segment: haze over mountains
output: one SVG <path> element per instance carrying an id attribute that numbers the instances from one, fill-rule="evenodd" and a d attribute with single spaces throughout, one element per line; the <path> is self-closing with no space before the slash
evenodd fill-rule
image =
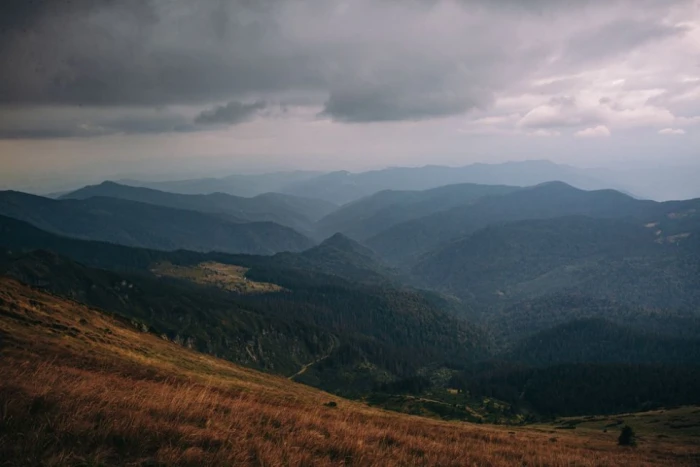
<path id="1" fill-rule="evenodd" d="M 58 199 L 86 199 L 96 197 L 107 197 L 142 202 L 155 205 L 225 215 L 238 222 L 273 222 L 293 228 L 300 231 L 311 231 L 313 223 L 338 208 L 332 203 L 313 198 L 305 198 L 275 193 L 263 193 L 250 198 L 235 196 L 217 192 L 205 195 L 185 195 L 160 191 L 146 188 L 136 188 L 111 182 L 104 182 L 100 185 L 90 186 L 62 195 Z"/>
<path id="2" fill-rule="evenodd" d="M 338 204 L 344 204 L 373 194 L 383 190 L 424 190 L 452 184 L 467 183 L 498 185 L 528 186 L 553 180 L 559 180 L 584 189 L 611 188 L 615 183 L 597 177 L 584 170 L 543 160 L 539 161 L 509 162 L 502 164 L 477 164 L 461 167 L 429 166 L 410 168 L 399 167 L 355 173 L 340 171 L 327 173 L 309 172 L 286 172 L 258 175 L 236 175 L 229 177 L 186 180 L 167 182 L 153 182 L 130 180 L 121 180 L 123 184 L 187 194 L 205 194 L 219 192 L 242 196 L 253 196 L 270 191 L 323 199 Z"/>
<path id="3" fill-rule="evenodd" d="M 124 184 L 186 194 L 206 194 L 218 192 L 241 196 L 252 196 L 268 192 L 277 192 L 319 198 L 338 204 L 343 204 L 365 197 L 382 190 L 424 190 L 452 184 L 469 183 L 493 185 L 529 186 L 550 181 L 557 180 L 585 190 L 612 188 L 636 196 L 660 201 L 700 197 L 700 190 L 693 181 L 700 175 L 700 168 L 694 166 L 648 169 L 631 167 L 624 169 L 584 169 L 542 160 L 494 164 L 479 163 L 460 167 L 432 166 L 409 168 L 398 167 L 355 173 L 340 171 L 325 173 L 306 171 L 285 172 L 257 175 L 236 175 L 220 178 L 209 178 L 161 182 L 154 182 L 126 179 L 119 182 Z"/>

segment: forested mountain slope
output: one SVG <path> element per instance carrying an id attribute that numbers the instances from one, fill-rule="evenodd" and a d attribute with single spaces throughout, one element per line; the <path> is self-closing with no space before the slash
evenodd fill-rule
<path id="1" fill-rule="evenodd" d="M 282 251 L 299 251 L 313 246 L 313 242 L 308 238 L 289 228 L 270 222 L 240 223 L 222 215 L 201 213 L 196 211 L 169 208 L 145 203 L 102 197 L 79 200 L 54 200 L 17 192 L 0 192 L 0 214 L 28 222 L 41 229 L 68 236 L 89 240 L 99 240 L 127 245 L 166 250 L 187 249 L 199 251 L 221 251 L 237 253 L 271 254 Z"/>
<path id="2" fill-rule="evenodd" d="M 490 226 L 445 246 L 426 256 L 413 268 L 413 273 L 428 284 L 471 300 L 508 303 L 564 291 L 596 297 L 608 297 L 623 302 L 667 308 L 691 308 L 700 303 L 697 286 L 700 269 L 700 254 L 695 250 L 697 231 L 669 242 L 654 229 L 632 221 L 583 217 L 562 217 L 551 219 L 525 221 Z"/>
<path id="3" fill-rule="evenodd" d="M 151 277 L 141 274 L 121 274 L 85 267 L 52 253 L 36 251 L 31 253 L 5 253 L 1 263 L 4 273 L 31 285 L 44 288 L 54 293 L 134 319 L 175 341 L 183 343 L 193 348 L 265 370 L 290 375 L 303 365 L 322 357 L 336 362 L 336 367 L 314 381 L 318 386 L 351 393 L 371 387 L 378 378 L 392 378 L 412 373 L 429 364 L 461 364 L 485 356 L 488 343 L 477 329 L 443 311 L 435 300 L 418 292 L 383 286 L 365 286 L 344 281 L 337 276 L 327 276 L 269 266 L 255 268 L 247 274 L 247 281 L 275 284 L 279 287 L 255 293 L 236 293 L 191 281 Z M 360 374 L 353 373 L 353 368 L 371 369 Z"/>
<path id="4" fill-rule="evenodd" d="M 179 209 L 193 210 L 207 213 L 226 214 L 243 222 L 256 222 L 269 221 L 290 227 L 300 231 L 309 232 L 313 223 L 338 207 L 331 203 L 319 200 L 275 193 L 267 193 L 248 198 L 221 193 L 202 194 L 198 195 L 172 193 L 146 188 L 133 187 L 107 181 L 98 185 L 88 186 L 64 195 L 59 199 L 86 199 L 96 197 L 107 197 L 140 202 Z"/>
<path id="5" fill-rule="evenodd" d="M 449 242 L 491 225 L 530 219 L 546 219 L 567 216 L 584 216 L 598 218 L 630 219 L 662 232 L 664 236 L 681 235 L 691 229 L 700 230 L 700 200 L 658 203 L 651 201 L 638 200 L 613 190 L 584 191 L 559 182 L 553 182 L 519 190 L 509 194 L 482 198 L 471 204 L 395 225 L 367 240 L 367 245 L 385 258 L 404 264 L 416 261 L 421 255 Z"/>

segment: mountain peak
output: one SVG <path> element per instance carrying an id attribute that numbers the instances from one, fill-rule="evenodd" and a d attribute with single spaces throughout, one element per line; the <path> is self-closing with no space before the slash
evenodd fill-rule
<path id="1" fill-rule="evenodd" d="M 562 181 L 557 180 L 553 180 L 538 184 L 532 187 L 533 189 L 544 188 L 567 189 L 579 191 L 583 191 L 577 188 L 576 188 L 569 184 Z"/>
<path id="2" fill-rule="evenodd" d="M 333 248 L 354 253 L 358 253 L 367 256 L 374 256 L 374 253 L 368 248 L 362 245 L 358 242 L 339 232 L 322 241 L 318 248 Z"/>
<path id="3" fill-rule="evenodd" d="M 349 237 L 341 233 L 336 233 L 322 242 L 318 245 L 304 252 L 308 256 L 325 256 L 329 254 L 334 256 L 339 253 L 345 256 L 349 255 L 355 258 L 363 258 L 367 261 L 373 262 L 378 261 L 376 253 L 374 251 Z"/>

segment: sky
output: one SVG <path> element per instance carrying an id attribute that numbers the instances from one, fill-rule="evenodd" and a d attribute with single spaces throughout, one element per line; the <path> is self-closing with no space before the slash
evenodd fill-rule
<path id="1" fill-rule="evenodd" d="M 391 166 L 450 165 L 540 158 L 582 167 L 640 167 L 700 165 L 700 0 L 198 0 L 2 0 L 0 10 L 0 188 L 57 190 L 76 182 L 121 177 L 155 179 L 295 169 L 362 170 Z"/>

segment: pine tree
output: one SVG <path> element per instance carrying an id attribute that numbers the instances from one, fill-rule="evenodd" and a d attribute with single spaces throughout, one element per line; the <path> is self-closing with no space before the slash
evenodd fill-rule
<path id="1" fill-rule="evenodd" d="M 634 430 L 630 426 L 626 425 L 622 429 L 620 435 L 618 439 L 618 444 L 622 446 L 636 446 L 636 436 Z"/>

